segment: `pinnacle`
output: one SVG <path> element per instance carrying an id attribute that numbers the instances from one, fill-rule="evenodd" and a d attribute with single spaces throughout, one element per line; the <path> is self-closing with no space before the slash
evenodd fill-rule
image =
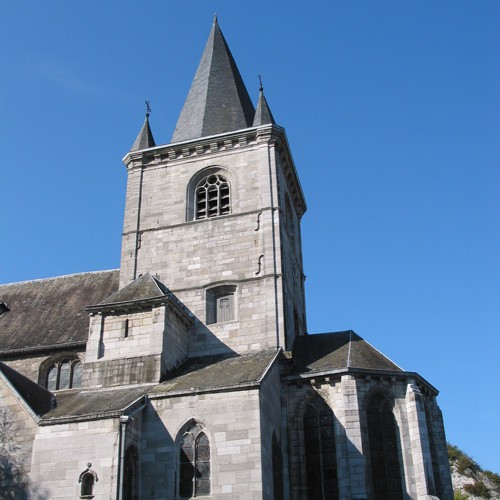
<path id="1" fill-rule="evenodd" d="M 149 122 L 149 112 L 148 112 L 145 119 L 144 123 L 130 151 L 136 151 L 149 148 L 156 146 L 150 127 Z"/>

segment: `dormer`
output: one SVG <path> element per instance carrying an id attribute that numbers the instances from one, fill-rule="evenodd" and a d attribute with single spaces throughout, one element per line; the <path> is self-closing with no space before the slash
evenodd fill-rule
<path id="1" fill-rule="evenodd" d="M 166 373 L 176 367 L 188 357 L 188 331 L 192 323 L 192 319 L 186 309 L 165 286 L 149 273 L 141 276 L 95 306 L 89 306 L 85 309 L 90 315 L 90 327 L 84 369 L 84 386 L 108 386 L 159 382 Z"/>

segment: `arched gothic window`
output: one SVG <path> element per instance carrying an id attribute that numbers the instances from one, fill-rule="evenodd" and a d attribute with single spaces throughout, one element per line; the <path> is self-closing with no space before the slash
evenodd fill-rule
<path id="1" fill-rule="evenodd" d="M 200 424 L 196 424 L 183 434 L 180 442 L 179 481 L 179 496 L 182 498 L 191 498 L 210 494 L 210 444 L 207 436 L 203 428 Z"/>
<path id="2" fill-rule="evenodd" d="M 403 500 L 401 474 L 398 447 L 398 430 L 392 409 L 393 404 L 385 395 L 378 393 L 369 399 L 366 410 L 368 430 L 370 458 L 374 500 Z"/>
<path id="3" fill-rule="evenodd" d="M 47 371 L 46 388 L 51 391 L 62 389 L 75 388 L 81 387 L 82 375 L 83 369 L 81 361 L 78 359 L 71 359 L 65 358 L 51 365 Z"/>
<path id="4" fill-rule="evenodd" d="M 273 433 L 272 440 L 272 456 L 273 478 L 273 484 L 274 500 L 283 500 L 284 496 L 283 489 L 283 469 L 281 448 L 278 440 L 275 433 Z"/>
<path id="5" fill-rule="evenodd" d="M 136 450 L 132 445 L 127 449 L 125 457 L 124 478 L 124 500 L 138 500 L 138 460 Z"/>
<path id="6" fill-rule="evenodd" d="M 87 463 L 87 469 L 82 472 L 79 477 L 80 489 L 80 499 L 90 499 L 94 498 L 94 492 L 93 494 L 94 485 L 98 480 L 97 474 L 91 469 L 92 463 Z"/>
<path id="7" fill-rule="evenodd" d="M 303 419 L 306 468 L 308 500 L 339 500 L 336 455 L 334 421 L 334 416 L 332 410 L 320 396 L 316 397 L 308 403 Z"/>
<path id="8" fill-rule="evenodd" d="M 217 174 L 212 174 L 198 182 L 195 191 L 195 219 L 202 219 L 225 215 L 230 213 L 230 188 L 227 179 L 221 175 Z"/>

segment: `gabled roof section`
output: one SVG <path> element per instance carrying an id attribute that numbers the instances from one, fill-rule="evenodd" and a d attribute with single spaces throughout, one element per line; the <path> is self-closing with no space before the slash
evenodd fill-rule
<path id="1" fill-rule="evenodd" d="M 149 392 L 150 398 L 157 394 L 174 395 L 185 392 L 202 392 L 222 390 L 234 390 L 239 388 L 258 385 L 275 359 L 279 351 L 269 349 L 239 356 L 229 355 L 212 356 L 190 359 L 167 380 Z"/>
<path id="2" fill-rule="evenodd" d="M 89 318 L 84 309 L 90 303 L 97 303 L 118 289 L 119 270 L 77 274 L 23 282 L 0 285 L 0 300 L 8 305 L 10 311 L 0 315 L 0 353 L 24 352 L 58 348 L 85 344 L 88 337 Z"/>
<path id="3" fill-rule="evenodd" d="M 9 384 L 37 416 L 41 416 L 51 410 L 54 405 L 54 397 L 52 393 L 21 374 L 4 363 L 0 362 L 0 378 L 5 378 Z"/>
<path id="4" fill-rule="evenodd" d="M 143 125 L 130 151 L 137 151 L 149 148 L 156 146 L 149 123 L 149 115 L 147 114 Z"/>
<path id="5" fill-rule="evenodd" d="M 242 129 L 252 126 L 255 111 L 252 103 L 235 62 L 215 17 L 213 25 L 192 84 L 180 115 L 171 142 L 179 142 Z"/>
<path id="6" fill-rule="evenodd" d="M 70 419 L 87 420 L 95 418 L 100 418 L 113 417 L 118 415 L 122 412 L 133 402 L 147 393 L 149 386 L 139 386 L 116 389 L 91 390 L 79 389 L 73 389 L 65 391 L 58 391 L 56 395 L 56 406 L 49 412 L 45 414 L 41 423 L 45 425 L 59 423 L 63 420 Z"/>
<path id="7" fill-rule="evenodd" d="M 168 289 L 161 283 L 153 277 L 150 273 L 146 273 L 102 301 L 98 304 L 99 306 L 134 302 L 139 301 L 143 301 L 163 297 L 168 293 Z"/>
<path id="8" fill-rule="evenodd" d="M 353 368 L 380 371 L 402 371 L 402 369 L 354 332 L 350 330 L 336 333 L 316 334 L 298 337 L 294 345 L 292 357 L 296 370 L 300 373 L 309 373 L 339 370 Z"/>
<path id="9" fill-rule="evenodd" d="M 275 121 L 263 92 L 263 88 L 261 86 L 259 94 L 259 98 L 257 106 L 253 123 L 253 126 L 257 126 L 269 124 L 275 124 Z"/>

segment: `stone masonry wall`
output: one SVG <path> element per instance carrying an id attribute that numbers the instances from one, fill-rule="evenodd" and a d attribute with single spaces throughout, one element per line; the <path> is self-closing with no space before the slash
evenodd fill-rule
<path id="1" fill-rule="evenodd" d="M 211 499 L 250 500 L 262 499 L 262 477 L 259 396 L 257 390 L 241 390 L 243 391 L 190 395 L 160 399 L 150 399 L 150 405 L 144 419 L 144 426 L 142 435 L 141 464 L 142 483 L 143 487 L 141 498 L 145 500 L 164 500 L 176 498 L 178 478 L 178 448 L 176 444 L 182 431 L 189 422 L 199 422 L 203 424 L 210 441 L 211 469 Z"/>
<path id="2" fill-rule="evenodd" d="M 31 474 L 31 481 L 47 496 L 43 497 L 52 500 L 66 500 L 80 497 L 80 485 L 78 481 L 80 475 L 87 467 L 89 461 L 92 465 L 92 469 L 97 473 L 98 481 L 94 487 L 94 500 L 108 500 L 116 497 L 116 492 L 118 461 L 119 423 L 117 418 L 100 420 L 40 427 L 33 444 L 33 454 Z"/>
<path id="3" fill-rule="evenodd" d="M 1 464 L 0 477 L 0 495 L 4 498 L 24 498 L 29 490 L 29 482 L 28 478 L 31 467 L 32 442 L 36 432 L 37 424 L 33 416 L 20 402 L 6 383 L 0 378 L 0 460 Z"/>
<path id="4" fill-rule="evenodd" d="M 196 318 L 194 348 L 198 353 L 207 347 L 209 353 L 226 348 L 239 352 L 285 344 L 284 335 L 283 293 L 280 230 L 280 221 L 274 209 L 279 209 L 277 165 L 270 164 L 268 140 L 260 141 L 254 137 L 249 143 L 225 141 L 209 149 L 201 145 L 195 145 L 180 156 L 157 153 L 144 153 L 145 157 L 130 162 L 122 249 L 121 286 L 126 285 L 137 275 L 149 272 L 155 275 L 183 302 Z M 194 190 L 198 178 L 216 172 L 228 180 L 231 190 L 231 214 L 203 220 L 192 220 Z M 206 324 L 206 291 L 209 287 L 227 284 L 237 286 L 237 308 L 235 320 L 238 324 L 221 327 Z M 225 335 L 221 345 L 216 342 L 205 342 L 211 335 L 217 338 L 219 334 Z M 254 334 L 247 333 L 253 327 Z M 204 336 L 201 342 L 197 334 Z"/>

